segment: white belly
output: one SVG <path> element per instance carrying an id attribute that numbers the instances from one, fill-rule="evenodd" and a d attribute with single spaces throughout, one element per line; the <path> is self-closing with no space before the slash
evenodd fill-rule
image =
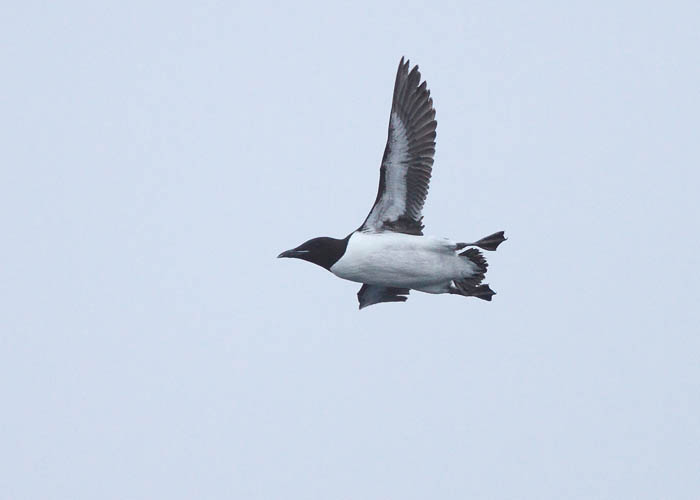
<path id="1" fill-rule="evenodd" d="M 383 286 L 431 290 L 438 285 L 445 287 L 452 279 L 459 279 L 472 275 L 474 270 L 471 261 L 456 254 L 454 243 L 447 239 L 427 236 L 416 236 L 397 233 L 365 233 L 357 232 L 350 237 L 345 254 L 330 269 L 336 276 L 352 281 Z"/>

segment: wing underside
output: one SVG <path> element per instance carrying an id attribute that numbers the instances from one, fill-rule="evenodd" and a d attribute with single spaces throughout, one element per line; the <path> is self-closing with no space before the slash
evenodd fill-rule
<path id="1" fill-rule="evenodd" d="M 360 230 L 368 232 L 395 231 L 410 234 L 422 234 L 422 210 L 428 191 L 435 150 L 436 127 L 435 112 L 426 82 L 420 83 L 421 75 L 416 65 L 409 71 L 409 63 L 402 58 L 397 73 L 392 103 L 387 141 L 380 170 L 380 180 L 378 192 L 374 205 Z"/>

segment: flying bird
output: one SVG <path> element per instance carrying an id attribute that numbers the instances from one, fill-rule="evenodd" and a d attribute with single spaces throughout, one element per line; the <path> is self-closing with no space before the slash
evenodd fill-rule
<path id="1" fill-rule="evenodd" d="M 505 239 L 504 232 L 500 231 L 472 243 L 456 242 L 446 238 L 423 235 L 422 211 L 427 194 L 434 160 L 436 132 L 435 110 L 425 81 L 421 82 L 421 76 L 417 64 L 409 71 L 410 63 L 401 58 L 396 77 L 386 145 L 381 164 L 378 193 L 373 206 L 363 224 L 343 239 L 327 237 L 313 238 L 295 248 L 281 253 L 278 257 L 302 259 L 320 266 L 341 278 L 363 284 L 358 294 L 359 308 L 384 302 L 405 302 L 411 289 L 433 294 L 448 293 L 490 301 L 495 293 L 487 284 L 482 284 L 488 265 L 482 254 L 476 247 L 494 252 Z"/>

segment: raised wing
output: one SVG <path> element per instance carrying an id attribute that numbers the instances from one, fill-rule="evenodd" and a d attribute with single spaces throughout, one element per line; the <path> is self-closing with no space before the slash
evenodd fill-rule
<path id="1" fill-rule="evenodd" d="M 363 285 L 358 293 L 359 307 L 361 309 L 368 306 L 384 302 L 403 302 L 407 300 L 410 289 L 406 288 L 393 288 L 374 285 L 363 284 Z"/>
<path id="2" fill-rule="evenodd" d="M 387 142 L 382 161 L 378 193 L 374 205 L 360 230 L 368 232 L 391 231 L 418 235 L 422 234 L 422 210 L 429 187 L 435 149 L 436 127 L 435 112 L 426 82 L 420 83 L 421 75 L 416 65 L 409 73 L 409 63 L 402 58 L 398 69 L 394 90 Z"/>

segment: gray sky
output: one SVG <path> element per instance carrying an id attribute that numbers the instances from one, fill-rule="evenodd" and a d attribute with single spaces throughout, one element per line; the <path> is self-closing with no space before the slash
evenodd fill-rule
<path id="1" fill-rule="evenodd" d="M 0 399 L 0 497 L 10 499 L 592 499 L 697 499 L 700 494 L 700 352 L 698 195 L 700 155 L 700 9 L 695 2 L 618 2 L 416 3 L 398 2 L 329 4 L 204 2 L 12 3 L 4 7 L 0 23 L 0 130 L 2 141 L 0 176 Z M 419 64 L 434 97 L 438 123 L 437 151 L 431 191 L 424 211 L 427 233 L 467 241 L 504 228 L 509 239 L 490 259 L 488 281 L 498 293 L 493 302 L 413 293 L 405 305 L 383 304 L 357 312 L 356 286 L 300 261 L 277 261 L 276 254 L 316 235 L 344 237 L 363 221 L 375 197 L 396 68 L 402 54 Z"/>

